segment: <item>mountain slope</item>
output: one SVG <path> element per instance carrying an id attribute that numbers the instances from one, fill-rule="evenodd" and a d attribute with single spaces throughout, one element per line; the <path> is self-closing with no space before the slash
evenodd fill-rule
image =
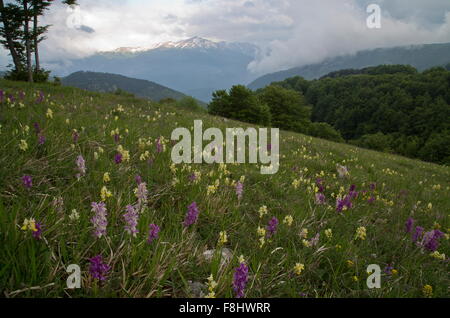
<path id="1" fill-rule="evenodd" d="M 448 215 L 449 207 L 450 168 L 358 148 L 282 131 L 280 135 L 280 171 L 274 175 L 261 175 L 259 166 L 252 164 L 172 164 L 171 154 L 174 144 L 169 141 L 175 128 L 192 126 L 195 119 L 203 119 L 203 128 L 250 127 L 243 123 L 188 111 L 176 107 L 123 96 L 88 92 L 76 88 L 0 81 L 0 88 L 23 104 L 20 108 L 2 99 L 0 144 L 4 147 L 0 159 L 0 263 L 0 286 L 4 297 L 191 297 L 195 295 L 188 281 L 203 286 L 211 274 L 217 283 L 214 290 L 218 298 L 235 298 L 232 282 L 238 267 L 248 269 L 251 281 L 245 288 L 245 297 L 296 297 L 300 294 L 313 297 L 373 297 L 375 292 L 377 297 L 429 297 L 430 287 L 423 293 L 424 285 L 432 286 L 432 297 L 448 297 L 448 263 L 442 255 L 450 253 L 448 236 L 450 225 Z M 67 264 L 78 264 L 82 272 L 82 289 L 67 289 Z M 381 289 L 369 290 L 366 284 L 368 264 L 377 264 L 382 271 Z M 103 282 L 98 282 L 94 260 L 106 263 Z M 417 227 L 423 227 L 424 237 L 419 233 L 417 243 L 411 237 Z M 340 177 L 336 167 L 344 164 L 350 173 Z M 225 248 L 221 267 L 220 252 L 211 259 L 215 249 Z M 25 220 L 33 219 L 40 230 L 28 224 L 22 229 Z M 235 193 L 238 179 L 242 184 L 241 198 Z M 335 203 L 345 196 L 345 210 Z M 187 214 L 194 224 L 182 226 Z M 124 154 L 120 162 L 116 159 L 119 152 Z M 110 136 L 113 129 L 119 136 Z"/>
<path id="2" fill-rule="evenodd" d="M 115 74 L 90 72 L 76 72 L 62 79 L 62 84 L 66 86 L 72 86 L 91 91 L 100 92 L 114 92 L 119 89 L 133 94 L 139 97 L 147 98 L 156 101 L 167 98 L 178 100 L 186 96 L 186 95 L 166 87 L 153 82 L 131 78 Z"/>
<path id="3" fill-rule="evenodd" d="M 403 64 L 410 65 L 421 71 L 434 66 L 441 66 L 450 62 L 450 42 L 443 44 L 433 44 L 388 48 L 383 48 L 358 52 L 354 55 L 341 56 L 328 59 L 321 63 L 303 66 L 290 69 L 265 75 L 251 82 L 248 87 L 255 90 L 266 86 L 273 82 L 283 81 L 288 78 L 296 76 L 300 76 L 306 79 L 314 79 L 319 78 L 331 72 L 346 69 L 359 69 L 367 67 L 388 64 Z"/>
<path id="4" fill-rule="evenodd" d="M 237 43 L 215 42 L 196 37 L 182 41 L 162 43 L 149 48 L 120 48 L 111 52 L 102 52 L 86 58 L 77 60 L 72 60 L 69 66 L 60 71 L 66 75 L 73 72 L 82 71 L 107 72 L 156 82 L 207 102 L 211 99 L 212 91 L 219 89 L 226 89 L 237 83 L 245 84 L 254 79 L 247 69 L 247 65 L 254 59 L 258 49 L 253 45 L 245 43 Z"/>

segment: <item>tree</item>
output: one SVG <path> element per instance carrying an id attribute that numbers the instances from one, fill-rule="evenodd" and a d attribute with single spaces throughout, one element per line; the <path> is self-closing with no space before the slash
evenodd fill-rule
<path id="1" fill-rule="evenodd" d="M 0 42 L 10 53 L 13 60 L 14 66 L 16 72 L 21 72 L 23 68 L 23 49 L 21 41 L 22 37 L 22 31 L 20 27 L 22 23 L 21 14 L 20 8 L 13 4 L 4 5 L 4 1 L 0 0 L 0 15 L 1 21 L 3 25 L 0 29 L 0 36 L 2 39 Z"/>
<path id="2" fill-rule="evenodd" d="M 229 93 L 224 90 L 220 90 L 213 93 L 213 98 L 211 102 L 208 106 L 208 110 L 211 114 L 238 120 L 251 123 L 269 126 L 271 121 L 271 116 L 269 107 L 265 104 L 261 103 L 252 91 L 246 87 L 241 85 L 235 85 L 230 89 Z"/>
<path id="3" fill-rule="evenodd" d="M 9 51 L 14 63 L 14 69 L 10 77 L 17 79 L 22 79 L 22 72 L 26 71 L 26 77 L 29 82 L 33 82 L 33 66 L 32 57 L 33 51 L 35 56 L 35 67 L 34 71 L 38 76 L 43 72 L 46 76 L 41 78 L 48 78 L 48 72 L 41 70 L 40 63 L 39 51 L 38 47 L 40 42 L 46 38 L 42 36 L 48 31 L 48 26 L 39 26 L 39 19 L 54 1 L 50 0 L 15 0 L 15 3 L 9 3 L 5 6 L 4 1 L 0 0 L 0 15 L 2 26 L 0 29 L 1 44 Z M 76 0 L 63 0 L 62 4 L 72 5 L 76 5 Z M 31 31 L 30 24 L 33 20 L 33 27 Z"/>
<path id="4" fill-rule="evenodd" d="M 268 105 L 272 118 L 272 126 L 287 130 L 295 131 L 305 133 L 307 132 L 310 121 L 310 108 L 307 106 L 303 95 L 293 90 L 286 89 L 280 86 L 275 85 L 271 85 L 258 92 L 258 97 L 262 104 Z"/>

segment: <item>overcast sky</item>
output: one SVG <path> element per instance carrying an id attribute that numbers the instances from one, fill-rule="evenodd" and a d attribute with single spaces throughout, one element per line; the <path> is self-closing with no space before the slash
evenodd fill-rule
<path id="1" fill-rule="evenodd" d="M 263 49 L 264 54 L 248 66 L 257 74 L 266 73 L 320 61 L 328 57 L 345 54 L 350 54 L 363 49 L 425 43 L 450 42 L 450 0 L 444 0 L 94 0 L 79 0 L 79 8 L 75 11 L 56 3 L 45 17 L 45 22 L 52 25 L 46 41 L 42 43 L 42 58 L 44 62 L 85 56 L 100 51 L 112 50 L 119 47 L 145 47 L 163 41 L 185 39 L 194 36 L 198 36 L 213 40 L 248 42 L 256 44 Z M 382 29 L 369 29 L 366 24 L 366 20 L 369 15 L 366 11 L 367 5 L 372 3 L 379 4 L 382 10 Z M 4 67 L 8 64 L 5 50 L 0 50 L 0 67 Z"/>

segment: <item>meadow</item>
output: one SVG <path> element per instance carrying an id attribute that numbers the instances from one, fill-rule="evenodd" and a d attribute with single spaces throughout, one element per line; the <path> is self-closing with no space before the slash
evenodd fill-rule
<path id="1" fill-rule="evenodd" d="M 194 120 L 202 119 L 204 128 L 251 127 L 252 125 L 208 115 L 204 112 L 185 109 L 169 102 L 161 104 L 129 96 L 95 93 L 47 84 L 29 84 L 0 80 L 0 297 L 266 297 L 449 297 L 450 168 L 283 131 L 280 135 L 280 169 L 276 175 L 262 175 L 258 165 L 246 164 L 172 164 L 170 134 L 177 127 L 193 128 Z M 66 270 L 71 263 L 81 267 L 81 289 L 68 289 L 66 281 L 70 274 Z M 370 263 L 381 267 L 381 288 L 369 289 L 366 283 Z"/>

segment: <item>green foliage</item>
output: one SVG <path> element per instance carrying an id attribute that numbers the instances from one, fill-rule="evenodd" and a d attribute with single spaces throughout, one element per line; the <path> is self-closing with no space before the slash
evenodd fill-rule
<path id="1" fill-rule="evenodd" d="M 344 140 L 338 131 L 331 126 L 327 123 L 310 123 L 308 127 L 308 135 L 309 135 L 320 138 L 337 142 L 344 142 Z"/>
<path id="2" fill-rule="evenodd" d="M 177 106 L 185 109 L 188 110 L 196 112 L 205 112 L 206 110 L 202 107 L 200 105 L 196 99 L 190 96 L 186 96 L 177 101 Z"/>
<path id="3" fill-rule="evenodd" d="M 305 93 L 304 88 L 293 85 L 300 78 L 293 78 L 277 84 L 286 87 L 294 89 L 305 94 L 306 102 L 312 106 L 312 122 L 325 122 L 333 126 L 342 136 L 346 140 L 357 145 L 377 150 L 390 151 L 406 156 L 428 160 L 439 163 L 445 162 L 447 156 L 445 151 L 431 151 L 431 147 L 425 147 L 432 135 L 431 143 L 446 140 L 446 133 L 450 128 L 450 74 L 444 67 L 435 67 L 420 73 L 410 66 L 398 65 L 383 65 L 376 67 L 371 67 L 360 70 L 344 70 L 332 73 L 319 80 L 311 81 Z M 429 156 L 425 153 L 430 150 Z"/>
<path id="4" fill-rule="evenodd" d="M 281 87 L 281 86 L 272 85 L 258 91 L 258 97 L 261 103 L 267 105 L 269 107 L 272 120 L 271 119 L 272 126 L 282 129 L 287 130 L 304 133 L 307 133 L 310 120 L 310 109 L 306 104 L 304 97 L 298 92 Z"/>
<path id="5" fill-rule="evenodd" d="M 229 92 L 222 90 L 217 91 L 213 93 L 213 98 L 211 102 L 208 106 L 208 109 L 211 114 L 251 123 L 269 126 L 271 122 L 270 109 L 266 104 L 261 103 L 253 92 L 249 89 L 242 85 L 236 85 L 231 88 Z"/>
<path id="6" fill-rule="evenodd" d="M 14 69 L 7 72 L 4 77 L 6 79 L 16 81 L 27 81 L 28 79 L 28 72 L 25 70 L 18 71 Z M 35 70 L 33 74 L 33 78 L 34 82 L 39 83 L 43 83 L 48 81 L 50 75 L 50 71 L 47 71 L 43 69 L 39 69 L 41 70 Z"/>

